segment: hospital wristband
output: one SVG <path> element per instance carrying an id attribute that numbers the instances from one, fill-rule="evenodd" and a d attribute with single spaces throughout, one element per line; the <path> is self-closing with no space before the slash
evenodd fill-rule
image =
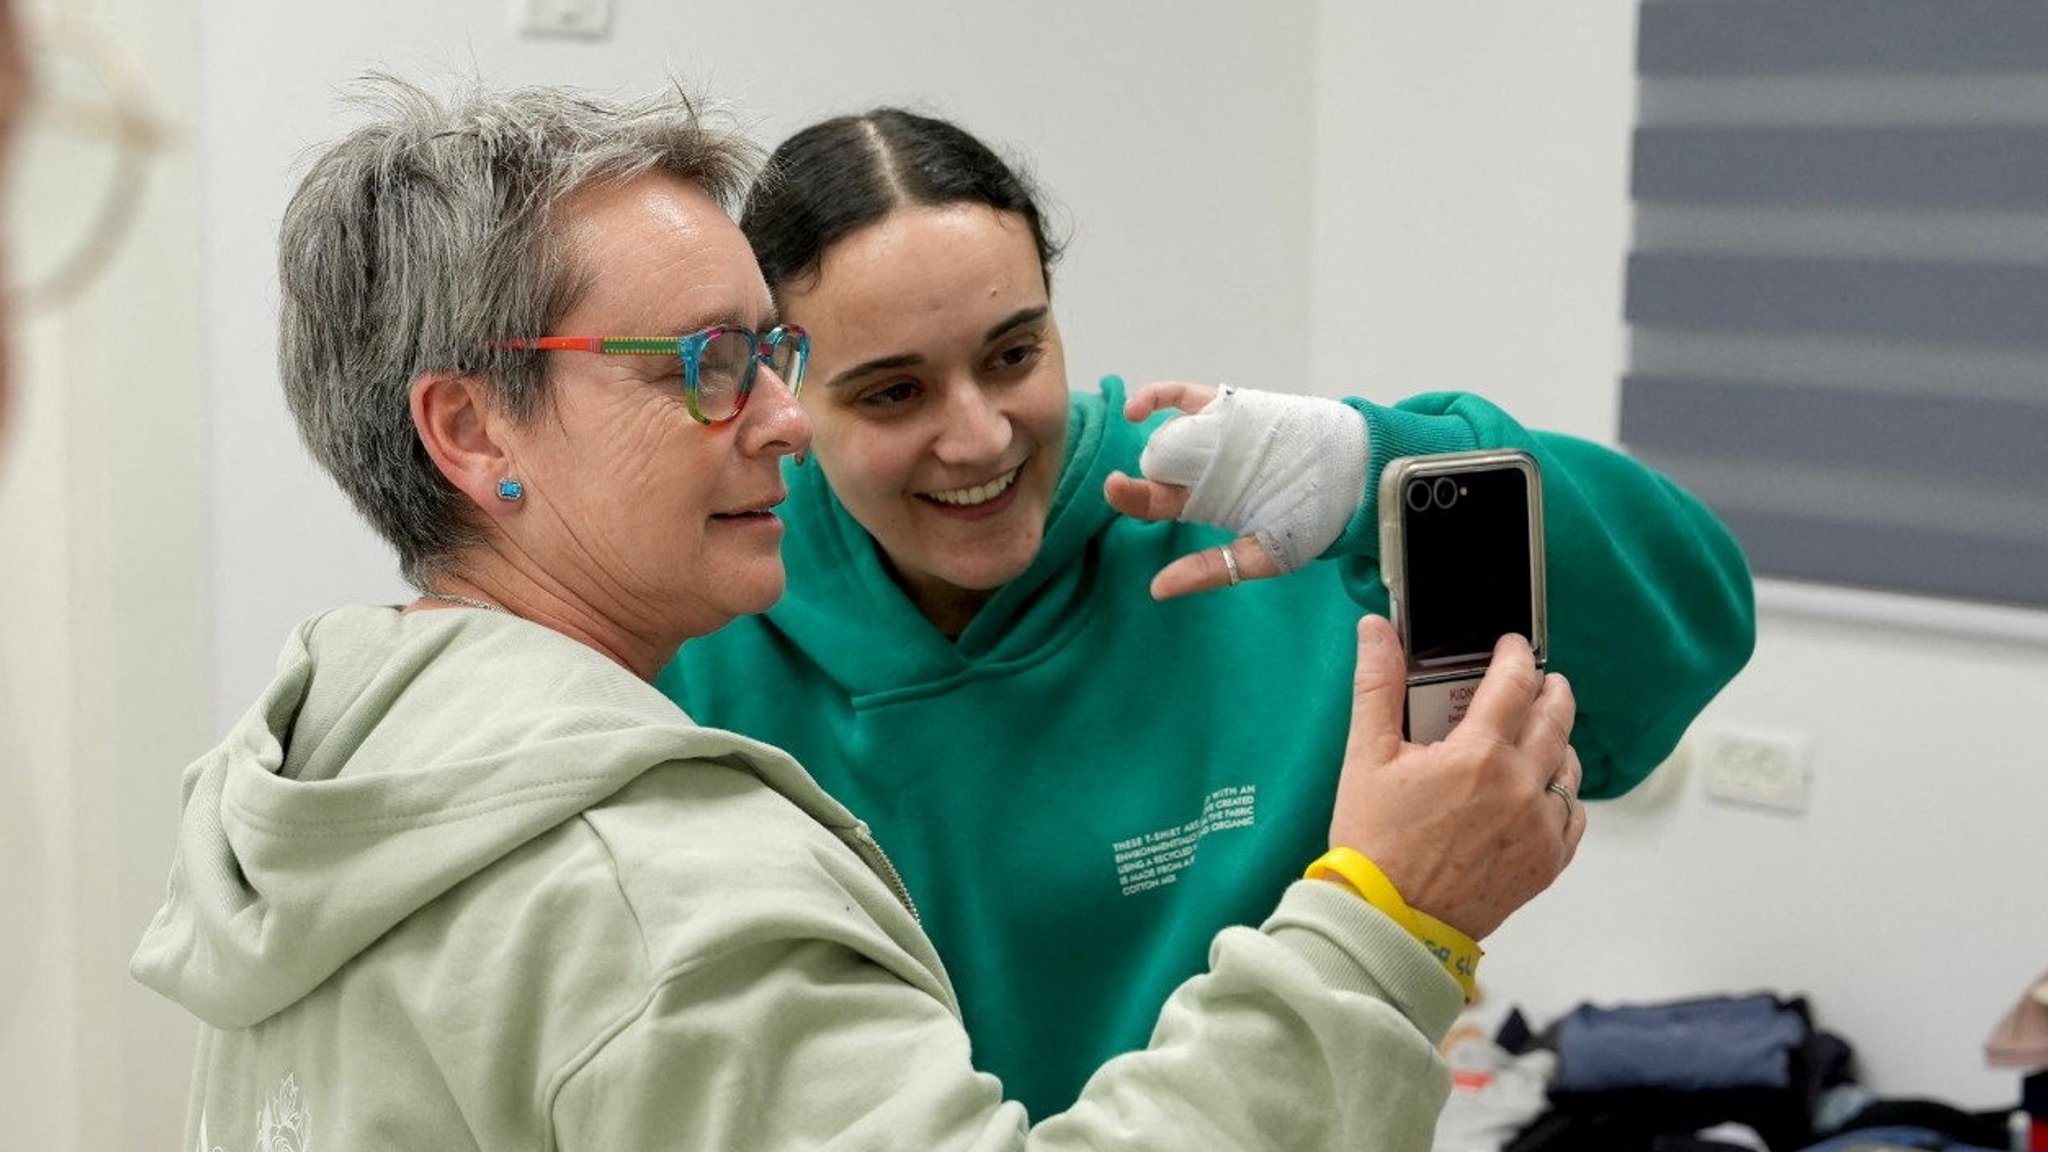
<path id="1" fill-rule="evenodd" d="M 1390 879 L 1371 859 L 1351 848 L 1334 848 L 1310 865 L 1304 875 L 1306 879 L 1337 878 L 1403 928 L 1433 955 L 1460 987 L 1468 1004 L 1474 999 L 1476 972 L 1484 951 L 1469 936 L 1435 918 L 1408 905 Z"/>

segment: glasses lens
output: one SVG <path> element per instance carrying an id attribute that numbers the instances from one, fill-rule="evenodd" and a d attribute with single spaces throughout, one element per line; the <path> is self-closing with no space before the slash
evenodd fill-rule
<path id="1" fill-rule="evenodd" d="M 699 411 L 706 420 L 718 421 L 730 418 L 737 412 L 746 375 L 753 361 L 754 341 L 751 333 L 737 329 L 720 329 L 712 334 L 701 350 L 698 358 L 696 396 Z"/>
<path id="2" fill-rule="evenodd" d="M 808 338 L 802 329 L 786 326 L 776 331 L 780 338 L 769 357 L 769 365 L 794 395 L 800 391 L 808 357 Z"/>

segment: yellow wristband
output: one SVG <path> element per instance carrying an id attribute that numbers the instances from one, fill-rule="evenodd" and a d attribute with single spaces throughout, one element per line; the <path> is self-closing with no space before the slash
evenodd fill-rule
<path id="1" fill-rule="evenodd" d="M 1334 876 L 1396 922 L 1431 953 L 1459 985 L 1468 1004 L 1473 1000 L 1477 968 L 1484 951 L 1469 936 L 1433 917 L 1409 906 L 1393 883 L 1371 859 L 1352 849 L 1334 848 L 1310 865 L 1304 875 L 1308 880 Z"/>

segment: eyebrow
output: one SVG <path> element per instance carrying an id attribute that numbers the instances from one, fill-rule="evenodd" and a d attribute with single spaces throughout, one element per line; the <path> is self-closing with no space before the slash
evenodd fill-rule
<path id="1" fill-rule="evenodd" d="M 1012 330 L 1040 319 L 1049 314 L 1049 305 L 1039 305 L 1033 307 L 1021 309 L 993 326 L 984 334 L 983 343 L 994 341 Z"/>
<path id="2" fill-rule="evenodd" d="M 759 315 L 758 326 L 749 322 L 744 309 L 717 311 L 692 317 L 682 326 L 673 328 L 677 336 L 703 330 L 710 327 L 725 325 L 764 333 L 780 324 L 778 309 L 771 302 Z"/>
<path id="3" fill-rule="evenodd" d="M 915 353 L 902 353 L 869 360 L 839 372 L 826 382 L 827 389 L 836 389 L 850 382 L 873 373 L 914 366 L 924 362 L 924 357 Z M 982 343 L 992 342 L 1016 329 L 1038 321 L 1049 315 L 1050 308 L 1048 304 L 1021 309 L 1004 318 L 985 331 Z"/>
<path id="4" fill-rule="evenodd" d="M 918 354 L 906 353 L 873 359 L 854 366 L 834 375 L 831 379 L 825 382 L 828 389 L 838 389 L 858 379 L 874 373 L 912 366 L 922 363 L 924 358 Z"/>
<path id="5" fill-rule="evenodd" d="M 758 323 L 751 323 L 742 314 L 735 312 L 719 313 L 700 318 L 686 326 L 677 329 L 678 335 L 701 331 L 707 328 L 719 326 L 728 326 L 756 332 L 766 332 L 777 326 L 779 322 L 777 314 L 772 308 L 761 315 Z"/>

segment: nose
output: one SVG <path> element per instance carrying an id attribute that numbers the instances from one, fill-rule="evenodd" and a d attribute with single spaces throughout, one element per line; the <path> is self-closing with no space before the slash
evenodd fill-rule
<path id="1" fill-rule="evenodd" d="M 1001 456 L 1008 446 L 1014 433 L 1010 418 L 997 401 L 978 382 L 958 381 L 948 389 L 947 402 L 941 413 L 942 424 L 934 446 L 934 454 L 949 464 L 969 464 L 986 462 Z"/>
<path id="2" fill-rule="evenodd" d="M 805 451 L 809 446 L 812 434 L 809 418 L 791 389 L 778 373 L 764 363 L 760 366 L 747 404 L 741 415 L 743 444 L 750 452 L 789 455 Z"/>

